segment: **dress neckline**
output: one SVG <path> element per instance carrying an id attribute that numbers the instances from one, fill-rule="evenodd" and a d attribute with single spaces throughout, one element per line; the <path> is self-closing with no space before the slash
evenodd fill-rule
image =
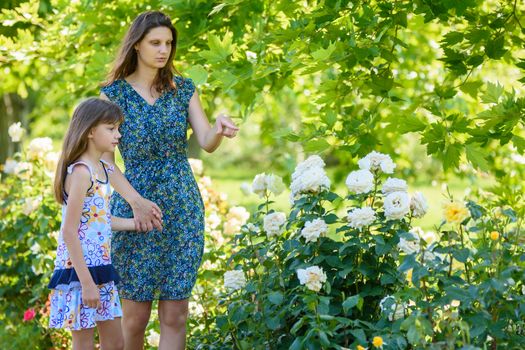
<path id="1" fill-rule="evenodd" d="M 134 87 L 124 78 L 122 78 L 122 80 L 124 83 L 126 85 L 131 89 L 133 93 L 134 93 L 146 104 L 151 107 L 154 107 L 157 103 L 164 95 L 165 94 L 164 92 L 158 97 L 157 97 L 153 103 L 154 104 L 150 104 Z"/>

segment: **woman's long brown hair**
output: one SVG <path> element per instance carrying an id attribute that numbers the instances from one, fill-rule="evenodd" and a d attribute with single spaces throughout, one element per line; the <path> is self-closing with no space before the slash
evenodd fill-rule
<path id="1" fill-rule="evenodd" d="M 116 60 L 115 60 L 113 68 L 107 76 L 107 81 L 102 85 L 107 86 L 119 79 L 123 79 L 133 73 L 137 68 L 138 60 L 135 45 L 141 41 L 148 33 L 151 29 L 159 27 L 165 27 L 171 30 L 173 38 L 171 51 L 166 64 L 163 68 L 159 69 L 152 86 L 156 91 L 160 93 L 171 90 L 176 91 L 177 87 L 173 81 L 173 76 L 176 71 L 173 64 L 173 60 L 175 56 L 177 43 L 177 32 L 168 16 L 161 12 L 157 11 L 148 11 L 141 14 L 135 18 L 126 34 L 122 43 Z"/>
<path id="2" fill-rule="evenodd" d="M 58 163 L 54 183 L 54 194 L 56 199 L 60 204 L 64 203 L 64 184 L 67 173 L 67 168 L 70 164 L 79 159 L 82 154 L 87 151 L 88 143 L 88 136 L 91 129 L 102 123 L 115 124 L 120 124 L 123 120 L 123 115 L 120 109 L 115 103 L 97 98 L 89 98 L 78 105 L 75 110 L 68 129 L 65 136 L 60 157 Z"/>

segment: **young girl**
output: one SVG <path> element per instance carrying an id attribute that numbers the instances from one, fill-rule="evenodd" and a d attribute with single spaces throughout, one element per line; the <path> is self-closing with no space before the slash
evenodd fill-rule
<path id="1" fill-rule="evenodd" d="M 55 267 L 49 286 L 51 290 L 50 328 L 64 328 L 72 330 L 73 349 L 94 349 L 94 326 L 98 327 L 102 349 L 123 349 L 123 340 L 120 321 L 122 312 L 117 290 L 115 285 L 119 279 L 110 259 L 110 239 L 112 230 L 135 230 L 134 219 L 125 219 L 111 216 L 109 211 L 110 185 L 109 179 L 114 168 L 99 158 L 105 152 L 113 152 L 121 136 L 117 128 L 123 120 L 123 116 L 118 106 L 113 103 L 96 98 L 90 98 L 79 105 L 76 109 L 65 137 L 55 179 L 54 190 L 56 199 L 62 204 L 62 224 L 59 237 Z"/>

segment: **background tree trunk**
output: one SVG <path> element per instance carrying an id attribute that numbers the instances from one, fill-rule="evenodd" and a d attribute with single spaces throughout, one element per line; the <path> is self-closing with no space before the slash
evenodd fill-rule
<path id="1" fill-rule="evenodd" d="M 29 100 L 22 99 L 19 95 L 12 93 L 4 93 L 0 99 L 0 163 L 3 164 L 7 158 L 11 156 L 20 149 L 20 143 L 12 143 L 8 133 L 8 129 L 10 125 L 21 120 L 23 126 L 27 131 L 27 121 L 25 120 L 25 116 L 30 109 Z"/>

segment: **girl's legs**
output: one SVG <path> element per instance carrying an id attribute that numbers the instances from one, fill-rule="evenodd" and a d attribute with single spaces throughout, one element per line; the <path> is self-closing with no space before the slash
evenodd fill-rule
<path id="1" fill-rule="evenodd" d="M 87 329 L 72 331 L 72 340 L 73 350 L 94 350 L 94 328 Z"/>
<path id="2" fill-rule="evenodd" d="M 97 322 L 97 326 L 99 334 L 99 338 L 101 347 L 101 350 L 124 350 L 124 339 L 122 334 L 121 319 L 120 317 L 112 320 Z"/>
<path id="3" fill-rule="evenodd" d="M 142 302 L 138 302 L 126 299 L 122 299 L 122 308 L 123 312 L 122 325 L 124 340 L 124 350 L 142 350 L 144 343 L 144 336 L 145 330 L 149 321 L 151 311 L 152 303 L 151 301 Z"/>
<path id="4" fill-rule="evenodd" d="M 159 350 L 165 350 L 169 349 L 180 350 L 185 350 L 186 332 L 186 322 L 188 315 L 188 299 L 184 300 L 159 300 L 158 310 L 160 325 L 160 339 Z"/>

